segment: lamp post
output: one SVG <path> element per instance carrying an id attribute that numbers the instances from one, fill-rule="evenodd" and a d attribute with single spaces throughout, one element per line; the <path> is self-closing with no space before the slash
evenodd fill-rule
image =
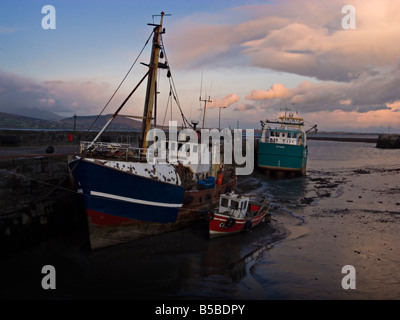
<path id="1" fill-rule="evenodd" d="M 76 130 L 76 124 L 77 114 L 74 114 L 73 118 L 74 116 L 74 134 Z"/>
<path id="2" fill-rule="evenodd" d="M 219 107 L 219 130 L 221 130 L 220 125 L 221 113 L 221 109 L 225 109 L 227 107 Z"/>

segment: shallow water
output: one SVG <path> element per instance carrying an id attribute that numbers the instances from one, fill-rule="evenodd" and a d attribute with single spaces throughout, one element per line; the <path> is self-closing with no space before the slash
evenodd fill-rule
<path id="1" fill-rule="evenodd" d="M 388 150 L 376 149 L 372 144 L 322 141 L 311 141 L 310 146 L 309 170 L 307 176 L 295 179 L 271 180 L 256 175 L 260 181 L 264 181 L 264 192 L 269 193 L 272 201 L 279 204 L 273 213 L 274 218 L 291 231 L 291 235 L 263 252 L 251 268 L 250 274 L 263 289 L 257 296 L 249 295 L 250 299 L 400 299 L 400 248 L 398 235 L 400 231 L 400 150 Z M 353 265 L 356 271 L 356 288 L 344 290 L 341 283 L 346 274 L 341 272 L 344 265 Z M 248 298 L 245 291 L 244 298 Z"/>

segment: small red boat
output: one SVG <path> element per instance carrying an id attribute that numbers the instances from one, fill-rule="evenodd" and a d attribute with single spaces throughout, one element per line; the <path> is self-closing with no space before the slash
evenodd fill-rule
<path id="1" fill-rule="evenodd" d="M 262 222 L 271 222 L 271 215 L 269 212 L 269 205 L 267 200 L 262 203 L 255 203 L 250 201 L 249 197 L 236 194 L 232 192 L 229 193 L 223 194 L 220 197 L 219 207 L 214 210 L 208 212 L 209 228 L 209 237 L 211 238 L 219 236 L 228 235 L 239 232 L 245 231 L 249 231 Z"/>

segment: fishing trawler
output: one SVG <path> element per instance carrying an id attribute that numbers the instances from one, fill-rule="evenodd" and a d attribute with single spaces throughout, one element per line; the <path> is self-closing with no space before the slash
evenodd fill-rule
<path id="1" fill-rule="evenodd" d="M 202 218 L 202 213 L 219 200 L 219 195 L 236 189 L 236 177 L 231 167 L 220 164 L 215 164 L 210 161 L 194 163 L 188 163 L 186 155 L 199 159 L 208 153 L 211 145 L 198 143 L 181 134 L 175 140 L 170 138 L 173 132 L 169 132 L 169 140 L 158 140 L 165 148 L 160 151 L 149 146 L 148 137 L 152 136 L 150 131 L 156 99 L 159 93 L 156 86 L 158 69 L 168 69 L 167 78 L 171 78 L 170 67 L 167 60 L 163 63 L 159 62 L 160 56 L 166 59 L 162 38 L 166 30 L 162 28 L 164 13 L 162 12 L 159 24 L 150 24 L 153 28 L 153 39 L 150 63 L 146 65 L 149 69 L 92 142 L 80 141 L 80 152 L 68 164 L 77 190 L 82 196 L 88 221 L 91 249 L 115 245 L 151 235 L 163 233 L 185 227 Z M 147 77 L 147 86 L 139 146 L 128 144 L 100 142 L 100 137 L 136 90 Z M 153 136 L 154 142 L 160 138 Z M 157 152 L 164 153 L 162 158 Z M 184 152 L 178 152 L 184 147 Z"/>
<path id="2" fill-rule="evenodd" d="M 302 129 L 305 124 L 303 118 L 296 117 L 291 113 L 289 108 L 285 107 L 285 114 L 277 120 L 269 120 L 261 121 L 262 130 L 260 139 L 258 144 L 257 161 L 257 166 L 269 175 L 280 172 L 291 173 L 297 175 L 302 175 L 306 174 L 307 160 L 308 155 L 307 136 L 308 133 L 317 131 L 316 125 L 306 131 Z M 276 126 L 270 126 L 271 123 Z"/>

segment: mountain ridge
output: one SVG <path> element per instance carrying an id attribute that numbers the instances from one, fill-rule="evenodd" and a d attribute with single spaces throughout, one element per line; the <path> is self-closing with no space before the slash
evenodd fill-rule
<path id="1" fill-rule="evenodd" d="M 90 128 L 93 130 L 99 130 L 104 127 L 107 121 L 111 118 L 111 114 L 96 116 L 81 116 L 64 118 L 59 120 L 47 120 L 14 114 L 10 113 L 0 112 L 0 128 L 7 129 L 44 129 L 87 130 Z M 109 127 L 110 130 L 136 130 L 141 128 L 142 122 L 118 115 L 113 121 Z"/>

